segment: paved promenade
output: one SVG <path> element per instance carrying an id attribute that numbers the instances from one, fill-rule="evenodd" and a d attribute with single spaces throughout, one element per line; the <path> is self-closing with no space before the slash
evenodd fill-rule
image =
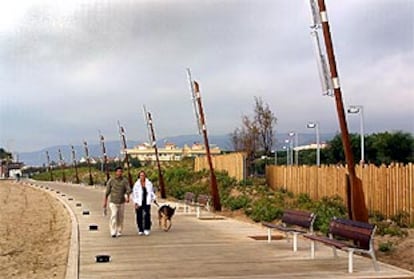
<path id="1" fill-rule="evenodd" d="M 370 258 L 354 256 L 354 274 L 347 273 L 347 254 L 340 252 L 338 260 L 333 258 L 331 249 L 321 245 L 316 252 L 316 259 L 310 259 L 309 242 L 299 237 L 297 254 L 292 252 L 291 244 L 283 240 L 272 241 L 270 244 L 262 240 L 254 240 L 248 236 L 266 236 L 266 230 L 259 225 L 245 223 L 231 219 L 213 220 L 199 220 L 193 214 L 189 215 L 180 211 L 173 217 L 173 226 L 169 232 L 164 232 L 158 228 L 156 206 L 152 207 L 153 230 L 150 236 L 137 236 L 135 218 L 132 204 L 126 205 L 125 226 L 123 234 L 120 238 L 110 238 L 107 216 L 103 217 L 102 210 L 103 187 L 96 187 L 57 183 L 35 182 L 36 187 L 49 192 L 68 205 L 78 223 L 79 233 L 79 244 L 75 240 L 72 244 L 72 259 L 79 257 L 79 266 L 77 271 L 75 265 L 77 260 L 69 264 L 73 272 L 66 278 L 143 278 L 147 279 L 168 278 L 219 278 L 234 279 L 249 278 L 253 279 L 274 278 L 414 278 L 414 274 L 396 267 L 380 263 L 381 272 L 375 272 Z M 112 258 L 110 263 L 95 263 L 95 256 L 99 254 L 109 254 Z M 96 231 L 89 231 L 89 224 L 97 224 L 100 228 Z M 75 254 L 77 245 L 79 245 L 79 255 Z M 87 209 L 91 215 L 82 215 Z M 75 234 L 77 226 L 73 224 Z M 166 202 L 159 200 L 160 205 Z"/>

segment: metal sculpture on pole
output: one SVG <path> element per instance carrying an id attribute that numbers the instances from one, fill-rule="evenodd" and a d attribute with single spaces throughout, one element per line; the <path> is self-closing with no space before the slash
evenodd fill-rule
<path id="1" fill-rule="evenodd" d="M 124 128 L 121 126 L 119 120 L 118 122 L 119 132 L 121 141 L 121 145 L 123 150 L 123 152 L 125 155 L 125 162 L 127 166 L 128 182 L 129 180 L 130 187 L 133 187 L 134 183 L 133 182 L 132 176 L 130 170 L 130 165 L 127 150 L 127 142 Z"/>
<path id="2" fill-rule="evenodd" d="M 151 147 L 153 147 L 155 152 L 157 166 L 158 170 L 158 174 L 160 191 L 161 198 L 166 198 L 166 194 L 164 181 L 161 167 L 159 157 L 158 151 L 155 134 L 153 124 L 152 117 L 151 113 L 146 110 L 145 106 L 143 106 L 144 118 L 145 118 L 148 130 L 149 142 L 150 140 Z"/>
<path id="3" fill-rule="evenodd" d="M 320 53 L 318 63 L 320 67 L 319 73 L 321 74 L 322 85 L 323 89 L 327 91 L 326 95 L 333 95 L 335 99 L 339 123 L 341 131 L 342 140 L 349 177 L 348 202 L 349 217 L 353 220 L 368 222 L 368 212 L 366 206 L 364 194 L 362 186 L 362 181 L 356 176 L 354 159 L 353 157 L 343 103 L 341 90 L 334 52 L 327 12 L 324 0 L 310 0 L 313 18 L 312 33 L 319 43 L 318 34 L 319 29 L 322 28 L 323 35 L 325 43 L 325 49 L 329 64 L 329 69 L 327 68 L 325 59 L 321 52 L 320 44 L 317 50 Z"/>
<path id="4" fill-rule="evenodd" d="M 58 153 L 59 157 L 60 165 L 62 172 L 62 181 L 65 182 L 66 182 L 65 168 L 65 164 L 62 154 L 61 149 L 58 149 Z"/>
<path id="5" fill-rule="evenodd" d="M 75 150 L 73 145 L 71 145 L 72 157 L 73 164 L 75 171 L 75 180 L 76 184 L 79 184 L 80 182 L 78 171 L 77 163 L 76 158 Z"/>
<path id="6" fill-rule="evenodd" d="M 205 146 L 208 163 L 210 171 L 210 188 L 213 202 L 213 206 L 216 211 L 221 211 L 221 205 L 217 183 L 217 180 L 215 175 L 211 156 L 210 149 L 207 132 L 205 117 L 202 104 L 200 91 L 199 84 L 195 81 L 192 80 L 190 68 L 187 69 L 187 74 L 190 86 L 191 93 L 193 102 L 195 116 L 196 116 L 197 125 L 199 133 L 203 135 Z"/>
<path id="7" fill-rule="evenodd" d="M 108 159 L 107 155 L 106 150 L 104 139 L 104 137 L 99 130 L 99 135 L 101 147 L 103 159 L 104 168 L 106 176 L 105 186 L 107 182 L 110 178 L 110 175 L 108 163 Z"/>
<path id="8" fill-rule="evenodd" d="M 83 143 L 84 144 L 85 152 L 86 159 L 89 173 L 89 185 L 93 185 L 94 184 L 92 174 L 90 159 L 88 147 L 87 141 L 85 139 Z"/>
<path id="9" fill-rule="evenodd" d="M 46 155 L 48 167 L 48 170 L 50 174 L 50 180 L 53 181 L 54 181 L 53 171 L 50 163 L 50 157 L 48 151 L 46 151 Z"/>

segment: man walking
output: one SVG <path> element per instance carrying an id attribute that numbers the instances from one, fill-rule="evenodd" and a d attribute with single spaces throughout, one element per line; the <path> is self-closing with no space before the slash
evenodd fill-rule
<path id="1" fill-rule="evenodd" d="M 106 210 L 108 201 L 108 197 L 110 196 L 110 200 L 109 205 L 111 211 L 110 222 L 110 233 L 113 238 L 121 236 L 123 227 L 124 215 L 124 206 L 125 202 L 129 203 L 129 196 L 131 193 L 131 189 L 128 180 L 123 175 L 123 170 L 120 166 L 115 169 L 115 178 L 110 178 L 107 183 L 103 205 L 104 210 Z"/>

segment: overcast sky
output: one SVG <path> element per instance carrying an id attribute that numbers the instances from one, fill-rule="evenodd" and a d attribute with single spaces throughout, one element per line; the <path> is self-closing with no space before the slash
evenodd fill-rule
<path id="1" fill-rule="evenodd" d="M 278 119 L 277 132 L 298 131 L 307 133 L 306 123 L 310 120 L 319 120 L 321 132 L 335 132 L 339 130 L 334 99 L 322 95 L 310 31 L 311 18 L 309 0 L 237 0 L 148 1 L 128 0 L 1 0 L 0 6 L 0 145 L 16 152 L 31 151 L 52 145 L 80 144 L 84 138 L 93 143 L 98 141 L 98 128 L 110 140 L 118 139 L 117 119 L 125 126 L 128 139 L 135 140 L 147 138 L 141 107 L 144 103 L 152 113 L 158 138 L 197 133 L 185 69 L 190 66 L 194 79 L 199 80 L 210 135 L 230 133 L 238 125 L 243 114 L 251 114 L 255 96 L 261 97 L 268 103 Z M 364 106 L 366 133 L 400 130 L 414 133 L 414 0 L 326 0 L 345 105 L 356 104 Z M 350 132 L 359 132 L 359 115 L 348 115 Z"/>

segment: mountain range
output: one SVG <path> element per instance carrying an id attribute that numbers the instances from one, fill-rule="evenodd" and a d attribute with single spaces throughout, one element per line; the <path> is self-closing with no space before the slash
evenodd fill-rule
<path id="1" fill-rule="evenodd" d="M 58 150 L 60 149 L 65 162 L 71 162 L 72 158 L 71 149 L 70 145 L 57 145 L 44 148 L 40 150 L 31 152 L 23 152 L 18 154 L 18 160 L 29 166 L 41 166 L 47 163 L 46 155 L 46 151 L 48 151 L 51 161 L 59 162 Z M 158 146 L 161 147 L 167 142 L 173 143 L 180 147 L 184 146 L 186 144 L 190 146 L 196 142 L 203 142 L 202 136 L 198 135 L 181 135 L 177 136 L 169 137 L 158 140 Z M 213 135 L 209 136 L 209 145 L 217 145 L 221 150 L 232 151 L 232 146 L 229 135 Z M 121 145 L 119 141 L 106 141 L 105 145 L 108 157 L 117 157 L 120 153 Z M 305 144 L 315 143 L 315 133 L 300 133 L 298 139 L 299 145 L 307 145 Z M 98 143 L 89 145 L 89 155 L 93 157 L 101 157 L 102 155 L 100 143 Z M 284 144 L 284 139 L 290 138 L 289 137 L 288 133 L 276 134 L 277 142 L 277 149 L 281 150 Z M 75 152 L 77 160 L 85 156 L 85 151 L 83 145 L 74 145 Z M 328 141 L 336 135 L 332 133 L 328 133 L 326 134 L 320 134 L 321 143 Z M 127 145 L 129 149 L 145 141 L 128 141 Z"/>

